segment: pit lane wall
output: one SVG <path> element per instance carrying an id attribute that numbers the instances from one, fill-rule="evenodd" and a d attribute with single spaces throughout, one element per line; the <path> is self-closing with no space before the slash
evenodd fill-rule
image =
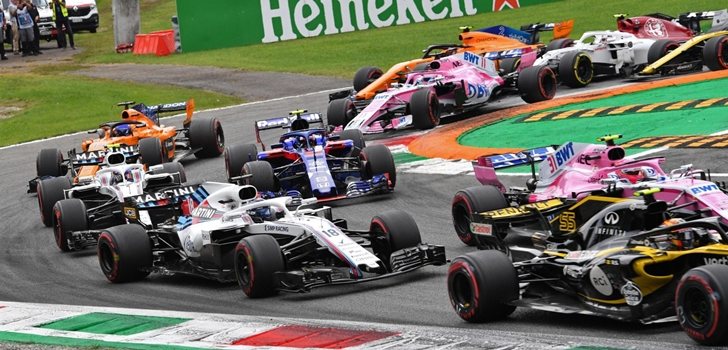
<path id="1" fill-rule="evenodd" d="M 271 43 L 280 41 L 334 34 L 458 17 L 475 15 L 481 13 L 499 11 L 561 0 L 243 0 L 225 0 L 212 2 L 187 0 L 177 0 L 177 9 L 183 50 L 190 52 L 262 43 Z"/>

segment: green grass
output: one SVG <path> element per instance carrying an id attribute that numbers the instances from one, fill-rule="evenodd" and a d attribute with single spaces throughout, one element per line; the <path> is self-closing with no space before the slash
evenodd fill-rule
<path id="1" fill-rule="evenodd" d="M 78 36 L 80 45 L 88 49 L 80 58 L 81 63 L 118 63 L 122 62 L 175 64 L 224 67 L 244 70 L 292 72 L 343 77 L 350 78 L 358 68 L 368 65 L 388 67 L 395 63 L 417 57 L 426 46 L 435 43 L 456 43 L 459 26 L 470 25 L 476 28 L 499 24 L 504 24 L 517 27 L 523 24 L 575 19 L 575 26 L 571 38 L 576 38 L 586 30 L 605 29 L 616 29 L 616 23 L 612 15 L 616 13 L 635 15 L 657 12 L 676 15 L 682 12 L 717 9 L 716 0 L 648 0 L 644 1 L 624 0 L 595 1 L 589 0 L 566 0 L 497 13 L 487 13 L 466 17 L 311 38 L 292 41 L 199 52 L 178 54 L 165 57 L 122 55 L 113 52 L 113 34 L 109 25 L 111 0 L 98 0 L 102 21 L 102 27 L 98 34 Z M 170 18 L 175 12 L 175 0 L 151 0 L 142 2 L 142 32 L 171 28 Z M 551 35 L 543 32 L 542 41 L 550 40 Z"/>
<path id="2" fill-rule="evenodd" d="M 198 110 L 240 103 L 240 99 L 224 95 L 177 87 L 161 87 L 157 85 L 127 83 L 101 79 L 92 79 L 68 74 L 48 75 L 28 73 L 30 74 L 0 74 L 0 90 L 3 94 L 2 106 L 23 106 L 23 110 L 6 119 L 0 119 L 0 146 L 68 133 L 76 131 L 95 128 L 100 123 L 119 119 L 121 108 L 114 104 L 123 100 L 134 100 L 152 104 L 183 101 L 194 96 Z"/>

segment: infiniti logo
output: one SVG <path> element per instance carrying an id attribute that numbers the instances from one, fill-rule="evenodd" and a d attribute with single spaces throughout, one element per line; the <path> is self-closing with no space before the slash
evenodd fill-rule
<path id="1" fill-rule="evenodd" d="M 614 212 L 610 212 L 606 214 L 604 218 L 604 222 L 609 225 L 615 225 L 619 222 L 619 218 L 620 219 L 618 214 Z"/>

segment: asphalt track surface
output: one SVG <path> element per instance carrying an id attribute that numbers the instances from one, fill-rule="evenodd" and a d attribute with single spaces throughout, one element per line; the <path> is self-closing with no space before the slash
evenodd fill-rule
<path id="1" fill-rule="evenodd" d="M 0 150 L 0 238 L 0 300 L 28 302 L 244 314 L 251 315 L 390 323 L 394 324 L 469 328 L 476 332 L 481 329 L 620 339 L 629 347 L 630 340 L 647 340 L 673 343 L 681 347 L 694 344 L 675 323 L 645 326 L 639 326 L 589 316 L 563 315 L 519 308 L 508 320 L 489 324 L 475 325 L 462 322 L 450 308 L 445 283 L 446 267 L 428 267 L 407 275 L 364 284 L 321 288 L 307 294 L 284 294 L 268 299 L 248 300 L 235 284 L 221 284 L 198 278 L 154 275 L 141 282 L 117 285 L 107 282 L 100 270 L 94 250 L 62 255 L 55 245 L 51 229 L 41 225 L 36 197 L 26 193 L 26 182 L 35 175 L 35 157 L 41 148 L 56 147 L 64 151 L 78 146 L 85 135 L 74 135 Z M 449 259 L 472 250 L 459 242 L 452 228 L 450 212 L 450 199 L 458 189 L 478 185 L 472 176 L 400 174 L 395 194 L 334 208 L 334 215 L 348 220 L 351 228 L 367 228 L 371 217 L 389 208 L 403 208 L 415 217 L 425 242 L 445 245 Z M 227 143 L 252 142 L 254 137 L 252 120 L 287 114 L 292 109 L 307 108 L 312 111 L 326 111 L 327 93 L 198 113 L 219 118 L 224 128 Z M 728 174 L 728 166 L 719 151 L 670 150 L 661 154 L 669 157 L 664 168 L 670 169 L 686 163 Z M 221 158 L 183 161 L 189 181 L 225 181 L 224 164 Z M 499 108 L 522 103 L 518 97 L 509 97 L 487 108 Z M 507 177 L 507 185 L 525 186 L 525 177 Z M 277 138 L 277 131 L 264 134 L 264 141 L 269 144 Z M 605 88 L 618 82 L 593 83 L 592 88 Z M 166 124 L 180 124 L 182 118 L 166 119 Z M 538 339 L 522 339 L 531 343 Z"/>

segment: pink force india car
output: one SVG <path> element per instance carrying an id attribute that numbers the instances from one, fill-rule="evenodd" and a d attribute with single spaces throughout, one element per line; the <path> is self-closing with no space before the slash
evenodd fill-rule
<path id="1" fill-rule="evenodd" d="M 463 113 L 480 107 L 491 101 L 503 91 L 512 90 L 518 91 L 524 101 L 531 103 L 551 99 L 555 96 L 557 82 L 554 72 L 548 67 L 531 67 L 537 56 L 537 51 L 520 49 L 509 52 L 497 52 L 492 55 L 480 55 L 469 52 L 456 53 L 458 46 L 433 46 L 428 49 L 425 56 L 429 56 L 431 50 L 442 50 L 432 61 L 421 63 L 410 73 L 406 75 L 406 81 L 401 84 L 393 83 L 392 87 L 376 95 L 359 114 L 354 102 L 349 99 L 333 100 L 329 106 L 327 117 L 348 120 L 343 130 L 358 129 L 365 134 L 378 133 L 387 130 L 396 130 L 414 126 L 418 129 L 429 129 L 439 125 L 440 117 Z M 514 71 L 507 73 L 495 68 L 495 60 L 520 57 L 520 64 Z"/>
<path id="2" fill-rule="evenodd" d="M 517 216 L 523 214 L 531 214 L 535 210 L 548 213 L 550 209 L 570 205 L 591 195 L 610 197 L 629 198 L 648 188 L 660 191 L 653 194 L 655 199 L 667 203 L 671 210 L 683 210 L 706 217 L 718 216 L 721 222 L 728 225 L 728 196 L 724 188 L 711 181 L 705 171 L 693 169 L 692 165 L 684 165 L 667 173 L 660 167 L 665 157 L 653 157 L 641 159 L 626 157 L 624 148 L 613 142 L 622 135 L 612 135 L 599 138 L 604 144 L 592 144 L 568 142 L 555 149 L 551 147 L 538 148 L 518 153 L 481 157 L 473 165 L 476 178 L 483 186 L 472 187 L 456 192 L 452 204 L 453 223 L 457 234 L 463 243 L 470 245 L 481 245 L 477 235 L 488 235 L 493 232 L 477 223 L 496 216 Z M 531 164 L 532 178 L 527 181 L 527 188 L 506 188 L 497 178 L 495 170 L 525 164 Z M 540 161 L 538 176 L 535 170 L 536 161 Z"/>

